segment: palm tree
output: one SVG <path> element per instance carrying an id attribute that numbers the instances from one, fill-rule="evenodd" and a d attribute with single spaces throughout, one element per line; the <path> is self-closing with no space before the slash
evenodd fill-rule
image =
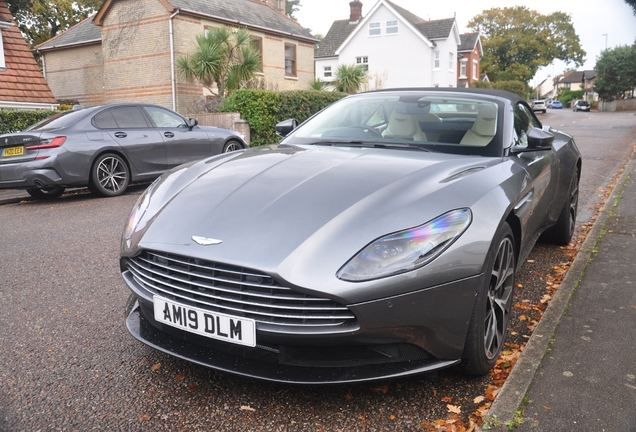
<path id="1" fill-rule="evenodd" d="M 315 78 L 312 82 L 309 83 L 309 88 L 310 90 L 323 91 L 327 89 L 327 88 L 332 84 L 319 78 Z"/>
<path id="2" fill-rule="evenodd" d="M 223 97 L 227 96 L 233 91 L 243 86 L 255 76 L 255 72 L 260 71 L 260 54 L 251 44 L 250 34 L 247 29 L 229 29 L 223 26 L 209 31 L 204 34 L 196 36 L 196 47 L 193 53 L 177 59 L 177 67 L 182 77 L 188 81 L 197 80 L 202 84 L 213 94 Z M 216 83 L 216 91 L 213 90 Z"/>
<path id="3" fill-rule="evenodd" d="M 362 65 L 351 65 L 343 64 L 338 66 L 333 83 L 337 91 L 344 92 L 351 94 L 358 92 L 361 85 L 365 83 L 368 79 L 368 73 L 366 67 Z"/>

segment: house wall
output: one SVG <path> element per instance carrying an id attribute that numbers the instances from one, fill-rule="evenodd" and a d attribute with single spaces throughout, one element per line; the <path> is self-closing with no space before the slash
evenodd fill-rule
<path id="1" fill-rule="evenodd" d="M 328 58 L 321 58 L 315 60 L 315 75 L 316 79 L 320 79 L 324 81 L 330 82 L 334 80 L 336 71 L 338 67 L 339 62 L 338 57 L 330 57 Z M 324 67 L 331 67 L 331 76 L 325 76 Z"/>
<path id="2" fill-rule="evenodd" d="M 462 52 L 457 54 L 464 57 L 458 61 L 457 66 L 457 77 L 458 75 L 457 84 L 459 87 L 463 87 L 467 83 L 469 87 L 474 81 L 479 81 L 480 71 L 480 55 L 478 45 L 473 51 L 469 52 Z M 466 75 L 461 77 L 460 65 L 463 59 L 466 63 Z M 476 75 L 473 74 L 473 64 L 476 64 Z"/>
<path id="3" fill-rule="evenodd" d="M 379 87 L 376 82 L 376 77 L 380 77 L 382 88 L 416 87 L 433 86 L 433 79 L 431 74 L 432 62 L 432 50 L 422 39 L 421 34 L 417 33 L 409 28 L 406 23 L 397 17 L 386 6 L 382 5 L 376 9 L 363 26 L 357 29 L 351 40 L 344 47 L 339 55 L 339 64 L 356 64 L 356 57 L 368 57 L 368 69 L 370 78 L 369 89 L 374 89 Z M 369 36 L 368 23 L 381 22 L 382 35 L 376 36 Z M 387 35 L 385 25 L 386 21 L 398 19 L 398 33 Z"/>
<path id="4" fill-rule="evenodd" d="M 443 40 L 435 40 L 437 46 L 433 49 L 440 52 L 440 68 L 438 69 L 434 67 L 434 61 L 431 65 L 433 86 L 442 87 L 457 87 L 457 69 L 458 65 L 457 60 L 457 48 L 459 41 L 454 35 L 454 33 L 451 33 L 450 38 Z M 453 53 L 453 59 L 451 62 L 448 54 Z"/>
<path id="5" fill-rule="evenodd" d="M 104 60 L 104 102 L 143 102 L 154 103 L 168 107 L 172 107 L 172 90 L 170 68 L 169 14 L 164 6 L 158 1 L 122 0 L 113 3 L 110 11 L 105 17 L 102 28 L 102 45 Z"/>
<path id="6" fill-rule="evenodd" d="M 56 98 L 61 100 L 66 99 L 78 100 L 81 104 L 89 106 L 103 103 L 103 60 L 101 44 L 96 44 L 60 50 L 49 51 L 43 54 L 47 82 L 52 92 Z"/>

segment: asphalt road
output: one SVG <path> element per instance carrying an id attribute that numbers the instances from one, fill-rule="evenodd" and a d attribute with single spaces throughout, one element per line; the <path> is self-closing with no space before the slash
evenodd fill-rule
<path id="1" fill-rule="evenodd" d="M 129 293 L 118 270 L 119 237 L 129 211 L 142 189 L 133 187 L 124 197 L 96 199 L 89 192 L 66 196 L 51 202 L 28 201 L 0 206 L 0 288 L 2 312 L 0 316 L 0 431 L 114 430 L 295 431 L 320 430 L 422 430 L 421 422 L 448 418 L 448 402 L 461 407 L 462 416 L 476 409 L 473 398 L 482 395 L 491 378 L 468 378 L 446 370 L 435 375 L 355 385 L 323 386 L 297 386 L 259 382 L 216 372 L 159 353 L 134 340 L 124 328 L 123 309 Z M 592 221 L 596 210 L 605 200 L 605 190 L 610 187 L 631 153 L 636 129 L 635 113 L 574 113 L 568 110 L 549 110 L 540 120 L 574 135 L 583 155 L 579 228 Z M 539 300 L 545 289 L 545 276 L 563 260 L 562 249 L 539 244 L 522 269 L 517 281 L 524 287 L 517 292 L 517 299 Z M 514 316 L 512 327 L 518 335 L 510 340 L 522 341 L 531 335 Z"/>

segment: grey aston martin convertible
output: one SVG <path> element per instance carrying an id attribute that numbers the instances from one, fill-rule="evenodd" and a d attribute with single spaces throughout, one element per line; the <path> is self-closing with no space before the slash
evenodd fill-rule
<path id="1" fill-rule="evenodd" d="M 126 324 L 132 335 L 149 346 L 192 362 L 233 373 L 267 380 L 300 383 L 336 383 L 394 377 L 454 366 L 470 374 L 485 374 L 492 368 L 503 347 L 512 300 L 515 272 L 539 238 L 562 246 L 569 243 L 574 233 L 581 157 L 572 137 L 540 123 L 524 100 L 506 91 L 435 88 L 378 91 L 350 96 L 330 106 L 297 127 L 292 119 L 276 126 L 282 143 L 225 154 L 178 167 L 160 177 L 140 196 L 126 224 L 121 247 L 121 272 L 132 293 L 126 308 Z"/>

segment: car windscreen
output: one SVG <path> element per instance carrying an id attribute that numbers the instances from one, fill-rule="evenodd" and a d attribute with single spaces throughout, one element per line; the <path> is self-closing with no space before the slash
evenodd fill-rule
<path id="1" fill-rule="evenodd" d="M 414 146 L 429 150 L 447 153 L 495 156 L 501 155 L 500 122 L 499 103 L 490 99 L 463 93 L 452 94 L 444 93 L 405 92 L 391 93 L 378 92 L 349 97 L 335 103 L 312 118 L 291 134 L 284 142 L 300 144 L 304 143 L 319 144 L 350 142 L 355 143 L 373 143 L 377 146 L 394 144 Z"/>
<path id="2" fill-rule="evenodd" d="M 46 118 L 26 128 L 25 131 L 44 131 L 63 128 L 72 124 L 85 114 L 82 110 L 78 111 L 64 111 Z"/>

